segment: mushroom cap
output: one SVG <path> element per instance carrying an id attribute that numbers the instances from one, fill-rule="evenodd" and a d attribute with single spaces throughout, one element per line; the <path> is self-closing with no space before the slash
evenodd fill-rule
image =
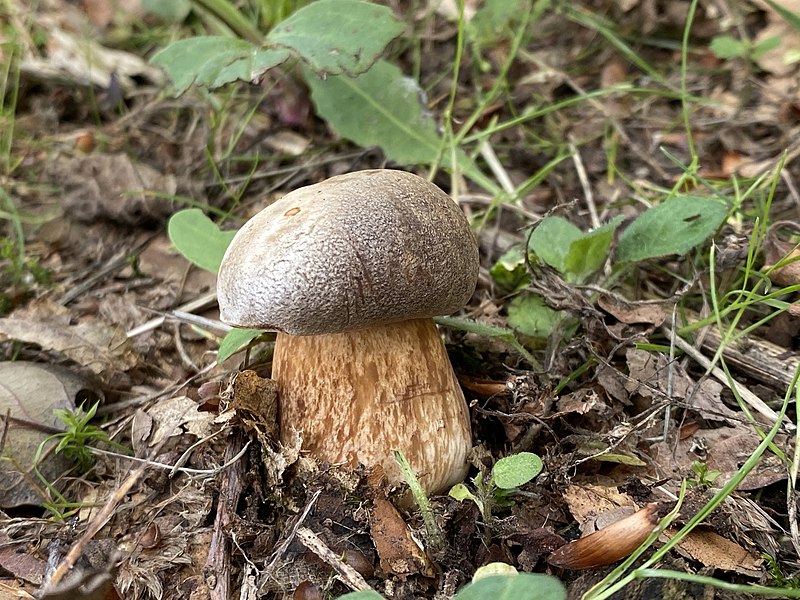
<path id="1" fill-rule="evenodd" d="M 378 324 L 453 313 L 465 305 L 475 289 L 479 265 L 477 244 L 468 222 L 458 205 L 437 186 L 414 174 L 393 170 L 368 170 L 342 175 L 293 191 L 258 213 L 238 231 L 224 257 L 218 274 L 217 291 L 222 320 L 233 325 L 281 331 L 293 335 L 313 335 L 348 331 Z"/>

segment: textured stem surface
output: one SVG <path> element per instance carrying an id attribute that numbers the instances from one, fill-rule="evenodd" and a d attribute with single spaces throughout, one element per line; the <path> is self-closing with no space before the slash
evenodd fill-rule
<path id="1" fill-rule="evenodd" d="M 332 463 L 382 465 L 391 484 L 403 480 L 392 450 L 402 450 L 425 490 L 431 493 L 441 492 L 464 478 L 468 467 L 467 455 L 471 447 L 470 422 L 466 403 L 451 366 L 437 328 L 431 319 L 416 319 L 343 333 L 311 336 L 293 336 L 278 334 L 273 361 L 273 378 L 278 382 L 281 436 L 288 441 L 292 427 L 302 434 L 304 448 L 317 458 Z"/>

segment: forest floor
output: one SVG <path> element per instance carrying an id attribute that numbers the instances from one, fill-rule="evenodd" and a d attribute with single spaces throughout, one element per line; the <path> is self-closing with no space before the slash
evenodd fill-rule
<path id="1" fill-rule="evenodd" d="M 404 159 L 388 139 L 367 143 L 325 113 L 296 62 L 214 89 L 194 85 L 177 97 L 151 56 L 175 39 L 232 30 L 213 9 L 228 3 L 126 0 L 10 0 L 0 5 L 0 218 L 0 448 L 0 598 L 334 598 L 367 585 L 385 598 L 451 598 L 482 565 L 498 562 L 560 579 L 571 598 L 736 598 L 755 592 L 800 597 L 797 424 L 800 271 L 795 267 L 800 219 L 800 2 L 763 0 L 518 2 L 468 0 L 461 20 L 456 2 L 387 0 L 402 30 L 382 54 L 406 76 L 443 152 L 432 159 Z M 290 190 L 355 170 L 398 167 L 430 178 L 461 205 L 479 240 L 481 267 L 477 290 L 457 321 L 439 323 L 470 410 L 474 448 L 463 500 L 444 493 L 429 500 L 444 542 L 436 544 L 418 506 L 394 501 L 403 490 L 388 490 L 368 472 L 313 461 L 276 445 L 268 418 L 248 407 L 248 398 L 269 386 L 271 337 L 218 361 L 217 350 L 228 329 L 218 318 L 215 272 L 196 267 L 177 250 L 168 233 L 168 219 L 182 209 L 197 208 L 229 231 Z M 492 485 L 492 465 L 523 452 L 542 457 L 541 473 L 508 491 Z M 600 548 L 550 555 L 566 543 L 635 513 L 628 529 L 604 539 Z M 303 3 L 241 0 L 241 13 L 261 32 L 285 16 L 266 13 Z M 638 557 L 614 570 L 656 528 L 661 528 Z M 446 158 L 463 151 L 472 173 Z M 648 211 L 667 205 L 687 210 L 661 213 Z M 235 378 L 245 368 L 259 377 Z"/>

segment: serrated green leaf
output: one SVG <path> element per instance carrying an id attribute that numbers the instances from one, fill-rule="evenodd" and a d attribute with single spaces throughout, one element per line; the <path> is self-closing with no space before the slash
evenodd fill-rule
<path id="1" fill-rule="evenodd" d="M 524 335 L 537 338 L 547 338 L 554 330 L 562 318 L 562 314 L 546 305 L 542 298 L 535 294 L 524 294 L 514 298 L 508 305 L 508 324 L 515 330 Z"/>
<path id="2" fill-rule="evenodd" d="M 528 482 L 540 474 L 543 468 L 543 463 L 540 457 L 533 453 L 527 452 L 520 452 L 520 453 L 512 455 L 499 459 L 492 468 L 492 482 L 499 488 L 506 490 L 519 487 Z"/>
<path id="3" fill-rule="evenodd" d="M 485 577 L 467 585 L 454 596 L 452 600 L 563 600 L 567 599 L 566 590 L 559 580 L 554 577 L 542 574 L 520 573 L 516 575 L 500 575 Z"/>
<path id="4" fill-rule="evenodd" d="M 728 208 L 721 202 L 698 196 L 685 195 L 673 198 L 657 206 L 649 208 L 627 227 L 620 237 L 617 253 L 618 260 L 625 262 L 632 262 L 675 254 L 682 255 L 703 242 L 719 227 L 725 218 Z"/>
<path id="5" fill-rule="evenodd" d="M 220 343 L 217 355 L 217 363 L 221 363 L 248 344 L 254 339 L 265 332 L 261 330 L 233 328 L 228 332 Z"/>
<path id="6" fill-rule="evenodd" d="M 568 281 L 581 282 L 598 269 L 605 263 L 615 231 L 625 218 L 619 216 L 610 222 L 590 232 L 583 234 L 572 242 L 564 259 L 564 272 Z"/>
<path id="7" fill-rule="evenodd" d="M 580 229 L 562 217 L 546 217 L 538 225 L 530 236 L 529 247 L 539 259 L 564 274 L 566 258 L 572 243 L 584 234 Z"/>
<path id="8" fill-rule="evenodd" d="M 747 52 L 747 45 L 740 40 L 728 35 L 720 35 L 713 38 L 708 48 L 720 59 L 727 59 L 744 57 Z"/>
<path id="9" fill-rule="evenodd" d="M 180 211 L 171 217 L 168 224 L 168 236 L 181 254 L 194 264 L 211 272 L 217 272 L 225 252 L 236 232 L 232 231 L 223 231 L 199 209 L 193 208 Z"/>
<path id="10" fill-rule="evenodd" d="M 358 0 L 318 0 L 299 10 L 277 25 L 267 36 L 267 43 L 274 47 L 289 49 L 319 75 L 344 74 L 355 76 L 370 69 L 390 41 L 402 33 L 406 26 L 394 17 L 390 9 L 384 6 Z"/>

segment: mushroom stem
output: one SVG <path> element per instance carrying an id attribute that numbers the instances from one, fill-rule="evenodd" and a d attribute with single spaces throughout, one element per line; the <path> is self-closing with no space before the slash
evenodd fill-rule
<path id="1" fill-rule="evenodd" d="M 468 469 L 467 455 L 471 447 L 470 422 L 466 403 L 449 361 L 438 330 L 431 318 L 421 318 L 340 333 L 309 336 L 278 334 L 273 359 L 273 379 L 278 383 L 281 436 L 286 443 L 291 437 L 292 428 L 301 433 L 304 449 L 317 458 L 332 463 L 382 465 L 391 484 L 401 482 L 402 475 L 393 457 L 393 449 L 402 450 L 425 490 L 430 493 L 437 493 L 462 480 Z"/>

